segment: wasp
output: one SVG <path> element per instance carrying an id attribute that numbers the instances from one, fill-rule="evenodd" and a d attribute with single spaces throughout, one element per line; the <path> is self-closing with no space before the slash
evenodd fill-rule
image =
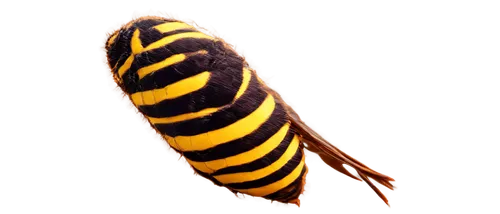
<path id="1" fill-rule="evenodd" d="M 131 21 L 110 35 L 105 44 L 107 59 L 112 75 L 116 83 L 150 124 L 176 152 L 180 153 L 200 176 L 210 180 L 216 185 L 224 187 L 235 193 L 241 193 L 280 202 L 300 205 L 299 197 L 303 190 L 308 169 L 305 163 L 304 148 L 319 155 L 323 161 L 334 169 L 354 179 L 365 181 L 388 206 L 388 201 L 378 188 L 368 179 L 370 178 L 392 190 L 394 179 L 373 170 L 335 147 L 304 123 L 293 109 L 285 103 L 278 93 L 266 85 L 242 57 L 222 39 L 209 35 L 182 21 L 160 17 L 148 16 Z M 354 168 L 361 179 L 353 175 L 342 166 L 345 164 Z"/>

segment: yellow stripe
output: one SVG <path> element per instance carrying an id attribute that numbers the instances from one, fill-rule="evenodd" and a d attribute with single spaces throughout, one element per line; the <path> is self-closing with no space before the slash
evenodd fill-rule
<path id="1" fill-rule="evenodd" d="M 143 47 L 139 37 L 140 31 L 137 29 L 134 33 L 132 38 L 130 44 L 132 51 L 131 55 L 129 56 L 123 65 L 119 68 L 118 72 L 118 76 L 121 78 L 122 78 L 123 74 L 130 68 L 134 60 L 136 54 L 142 51 Z"/>
<path id="2" fill-rule="evenodd" d="M 140 68 L 138 71 L 139 79 L 141 79 L 145 76 L 158 70 L 169 66 L 183 61 L 185 58 L 186 60 L 186 55 L 184 54 L 177 54 L 173 55 L 160 62 L 144 67 Z"/>
<path id="3" fill-rule="evenodd" d="M 118 35 L 118 33 L 115 33 L 114 35 L 110 37 L 108 41 L 106 46 L 109 46 L 107 47 L 111 46 L 114 42 Z"/>
<path id="4" fill-rule="evenodd" d="M 148 117 L 149 121 L 154 124 L 167 124 L 182 121 L 188 120 L 205 116 L 213 113 L 218 111 L 220 109 L 218 108 L 208 108 L 197 112 L 188 113 L 175 116 L 171 117 L 157 118 L 152 117 Z"/>
<path id="5" fill-rule="evenodd" d="M 139 37 L 140 33 L 139 29 L 136 29 L 133 34 L 131 41 L 131 48 L 132 52 L 134 55 L 140 53 L 144 47 L 143 48 L 142 43 Z"/>
<path id="6" fill-rule="evenodd" d="M 152 117 L 148 117 L 149 121 L 154 124 L 165 124 L 183 121 L 206 116 L 218 111 L 221 109 L 226 108 L 232 104 L 231 102 L 231 104 L 216 108 L 209 108 L 201 110 L 201 111 L 183 114 L 171 117 L 157 118 Z M 243 71 L 243 80 L 237 93 L 233 101 L 233 103 L 247 90 L 249 83 L 251 79 L 251 73 L 249 70 L 245 69 Z"/>
<path id="7" fill-rule="evenodd" d="M 236 191 L 254 196 L 263 196 L 271 194 L 278 191 L 283 188 L 287 187 L 289 185 L 299 177 L 303 169 L 304 165 L 304 158 L 305 156 L 303 154 L 300 164 L 288 175 L 284 178 L 271 184 L 261 187 L 249 189 L 237 189 Z"/>
<path id="8" fill-rule="evenodd" d="M 132 100 L 136 106 L 140 106 L 144 105 L 144 98 L 142 98 L 142 94 L 138 94 L 137 96 L 136 94 L 135 100 Z"/>
<path id="9" fill-rule="evenodd" d="M 119 69 L 118 71 L 118 75 L 121 79 L 123 75 L 129 68 L 130 68 L 132 64 L 134 59 L 134 55 L 132 55 L 134 54 L 130 55 L 124 63 Z"/>
<path id="10" fill-rule="evenodd" d="M 235 97 L 234 100 L 236 100 L 243 95 L 243 94 L 247 89 L 248 88 L 251 77 L 251 73 L 247 68 L 243 68 L 243 78 L 242 83 L 238 91 L 237 92 Z"/>
<path id="11" fill-rule="evenodd" d="M 163 92 L 163 97 L 166 93 L 165 94 L 165 90 L 151 90 L 142 92 L 140 96 L 136 96 L 136 98 L 134 101 L 134 96 L 132 96 L 134 102 L 135 101 L 137 101 L 142 102 L 143 106 L 144 104 L 146 105 L 150 104 L 151 105 L 155 103 L 156 103 L 155 99 L 157 96 L 155 95 L 162 96 L 159 93 Z"/>
<path id="12" fill-rule="evenodd" d="M 185 38 L 196 38 L 215 39 L 212 37 L 207 35 L 200 32 L 188 32 L 184 33 L 181 33 L 165 37 L 149 45 L 143 49 L 143 51 L 147 51 L 162 47 L 171 43 L 177 40 Z"/>
<path id="13" fill-rule="evenodd" d="M 236 122 L 223 128 L 193 136 L 179 136 L 175 137 L 175 140 L 179 146 L 181 151 L 198 151 L 203 150 L 241 138 L 249 134 L 261 126 L 271 115 L 275 107 L 275 101 L 272 95 L 268 95 L 264 102 L 252 113 L 244 118 L 239 120 Z M 164 136 L 168 138 L 170 136 Z"/>
<path id="14" fill-rule="evenodd" d="M 163 33 L 169 32 L 182 29 L 194 29 L 194 27 L 185 23 L 179 22 L 167 22 L 169 23 L 165 23 L 155 26 L 154 28 L 160 32 Z"/>
<path id="15" fill-rule="evenodd" d="M 204 87 L 208 82 L 210 78 L 211 73 L 207 71 L 201 73 L 191 77 L 178 81 L 163 88 L 159 89 L 155 89 L 147 91 L 142 92 L 138 92 L 131 95 L 132 100 L 136 106 L 145 105 L 153 105 L 167 99 L 171 99 L 175 98 L 191 93 L 200 89 Z"/>
<path id="16" fill-rule="evenodd" d="M 291 142 L 285 152 L 280 158 L 270 165 L 261 169 L 250 172 L 245 172 L 229 174 L 214 176 L 217 180 L 225 184 L 238 183 L 255 180 L 265 177 L 280 169 L 287 164 L 290 159 L 294 156 L 296 152 L 301 152 L 298 151 L 299 145 L 299 140 L 297 136 L 295 136 Z"/>
<path id="17" fill-rule="evenodd" d="M 171 138 L 164 138 L 170 146 L 178 150 L 180 150 L 177 148 L 179 148 L 176 142 L 175 143 L 175 139 Z"/>
<path id="18" fill-rule="evenodd" d="M 210 174 L 216 171 L 216 169 L 211 167 L 213 167 L 214 166 L 209 166 L 205 163 L 207 162 L 199 162 L 191 161 L 190 159 L 186 158 L 185 158 L 188 163 L 195 168 L 200 171 L 203 172 Z M 227 165 L 226 160 L 227 159 L 219 159 L 221 160 L 216 160 L 218 161 L 217 163 L 225 166 Z"/>
<path id="19" fill-rule="evenodd" d="M 156 63 L 153 64 L 139 69 L 137 73 L 138 73 L 139 79 L 142 79 L 143 77 L 161 69 L 172 65 L 181 62 L 187 58 L 189 56 L 199 54 L 206 54 L 208 53 L 205 49 L 200 51 L 184 54 L 176 54 L 169 57 L 160 62 Z"/>
<path id="20" fill-rule="evenodd" d="M 207 173 L 212 173 L 217 170 L 227 167 L 235 166 L 244 164 L 249 163 L 263 157 L 279 146 L 279 145 L 284 139 L 289 129 L 290 123 L 287 123 L 277 132 L 262 144 L 256 147 L 249 151 L 223 159 L 221 159 L 205 162 L 199 162 L 193 161 L 186 159 L 192 166 L 201 171 Z M 242 174 L 241 172 L 237 174 Z"/>

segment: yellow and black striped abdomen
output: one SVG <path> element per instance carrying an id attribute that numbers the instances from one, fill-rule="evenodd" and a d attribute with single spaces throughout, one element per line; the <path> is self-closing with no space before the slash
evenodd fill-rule
<path id="1" fill-rule="evenodd" d="M 180 152 L 193 167 L 197 173 L 219 185 L 224 186 L 233 191 L 284 202 L 295 202 L 303 189 L 303 179 L 307 171 L 305 164 L 302 144 L 291 126 L 284 105 L 265 88 L 263 84 L 242 58 L 221 40 L 207 35 L 182 22 L 155 17 L 146 17 L 131 22 L 109 37 L 106 47 L 110 66 L 117 83 L 152 125 L 176 151 Z"/>

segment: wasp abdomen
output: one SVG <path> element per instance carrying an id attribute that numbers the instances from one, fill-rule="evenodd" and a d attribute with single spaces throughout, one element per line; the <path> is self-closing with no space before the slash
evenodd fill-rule
<path id="1" fill-rule="evenodd" d="M 175 150 L 181 153 L 199 174 L 233 191 L 280 201 L 298 203 L 298 195 L 302 192 L 306 170 L 302 143 L 292 128 L 284 106 L 269 92 L 243 59 L 223 41 L 200 32 L 188 24 L 174 20 L 152 17 L 146 17 L 129 23 L 111 36 L 107 43 L 108 60 L 116 81 L 138 109 Z"/>

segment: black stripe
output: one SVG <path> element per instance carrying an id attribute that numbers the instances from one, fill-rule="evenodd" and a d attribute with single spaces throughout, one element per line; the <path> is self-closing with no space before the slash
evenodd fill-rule
<path id="1" fill-rule="evenodd" d="M 132 27 L 128 29 L 120 29 L 114 43 L 109 47 L 107 51 L 108 63 L 109 63 L 111 67 L 116 67 L 115 71 L 113 72 L 117 72 L 119 67 L 121 67 L 129 56 L 130 56 L 131 52 L 130 42 L 132 37 L 133 32 L 135 29 L 135 27 Z"/>
<path id="2" fill-rule="evenodd" d="M 224 158 L 233 156 L 241 153 L 246 152 L 260 145 L 276 133 L 287 121 L 287 116 L 283 106 L 277 103 L 275 108 L 270 118 L 256 130 L 248 135 L 239 139 L 234 140 L 230 142 L 222 144 L 206 150 L 201 151 L 183 152 L 183 155 L 187 158 L 191 160 L 200 162 L 216 160 Z"/>
<path id="3" fill-rule="evenodd" d="M 298 197 L 302 191 L 303 185 L 302 187 L 302 183 L 303 177 L 307 170 L 307 166 L 305 164 L 298 178 L 296 179 L 290 184 L 284 188 L 274 193 L 264 196 L 262 197 L 264 198 L 272 200 L 282 201 L 286 202 L 296 198 L 298 198 Z M 213 177 L 209 175 L 206 173 L 200 171 L 193 167 L 192 167 L 196 173 L 205 178 L 211 181 L 216 185 L 220 186 L 224 186 L 224 185 Z M 235 191 L 229 188 L 228 189 L 234 193 L 235 193 Z"/>
<path id="4" fill-rule="evenodd" d="M 106 48 L 108 55 L 108 59 L 109 65 L 111 68 L 115 68 L 114 67 L 120 58 L 121 54 L 125 55 L 125 54 L 129 55 L 131 51 L 129 46 L 128 50 L 122 45 L 124 44 L 118 45 L 122 39 L 122 36 L 123 30 L 119 30 L 116 34 L 115 42 L 114 40 L 113 44 L 109 45 L 109 40 L 110 40 L 112 36 L 110 37 L 106 43 L 107 44 Z"/>
<path id="5" fill-rule="evenodd" d="M 279 159 L 284 153 L 290 144 L 294 136 L 294 133 L 292 129 L 289 129 L 285 137 L 278 146 L 278 147 L 273 150 L 261 158 L 258 159 L 249 163 L 243 164 L 244 165 L 233 166 L 221 169 L 211 174 L 213 176 L 225 174 L 229 174 L 243 172 L 249 172 L 257 170 L 266 167 L 270 165 Z"/>
<path id="6" fill-rule="evenodd" d="M 136 29 L 140 29 L 141 31 L 146 30 L 154 26 L 165 22 L 165 20 L 151 19 L 145 19 L 141 20 L 135 22 L 132 26 L 126 29 L 121 29 L 115 39 L 115 41 L 108 50 L 109 62 L 111 66 L 117 65 L 116 69 L 117 68 L 121 67 L 128 57 L 130 56 L 131 52 L 130 42 L 133 34 Z"/>
<path id="7" fill-rule="evenodd" d="M 282 167 L 278 170 L 265 177 L 256 180 L 239 183 L 237 183 L 227 184 L 228 187 L 236 189 L 248 189 L 262 187 L 273 183 L 282 179 L 291 173 L 300 163 L 303 155 L 300 147 L 298 147 L 295 153 L 291 159 Z"/>
<path id="8" fill-rule="evenodd" d="M 161 24 L 168 22 L 171 22 L 167 19 L 144 19 L 134 22 L 133 26 L 136 28 L 140 29 L 141 33 L 143 32 L 141 31 L 146 31 L 155 26 Z"/>
<path id="9" fill-rule="evenodd" d="M 207 39 L 199 38 L 184 38 L 175 41 L 169 44 L 162 47 L 147 51 L 136 55 L 134 62 L 131 67 L 131 72 L 136 72 L 139 68 L 150 65 L 160 62 L 173 55 L 178 54 L 185 53 L 194 52 L 202 50 L 206 50 L 211 56 L 218 53 L 221 47 L 217 47 L 215 42 L 211 40 Z"/>
<path id="10" fill-rule="evenodd" d="M 156 41 L 160 40 L 164 37 L 174 35 L 179 33 L 192 32 L 198 32 L 195 28 L 189 29 L 183 29 L 162 33 L 157 30 L 154 28 L 150 28 L 142 32 L 141 30 L 141 32 L 139 37 L 143 46 L 144 47 L 145 47 Z"/>
<path id="11" fill-rule="evenodd" d="M 302 191 L 303 185 L 302 187 L 302 183 L 303 177 L 307 170 L 307 166 L 304 165 L 300 175 L 296 180 L 286 187 L 274 193 L 264 196 L 262 197 L 264 198 L 272 200 L 284 201 L 288 201 L 293 199 L 298 198 L 298 197 Z"/>
<path id="12" fill-rule="evenodd" d="M 211 72 L 211 76 L 206 86 L 196 91 L 177 98 L 165 100 L 155 105 L 151 105 L 139 106 L 138 109 L 144 114 L 151 117 L 155 117 L 159 118 L 164 117 L 169 117 L 192 112 L 196 112 L 207 108 L 216 107 L 220 107 L 230 103 L 236 94 L 242 81 L 242 66 L 240 63 L 240 66 L 228 67 L 223 70 L 216 70 Z"/>
<path id="13" fill-rule="evenodd" d="M 259 82 L 256 78 L 252 77 L 249 86 L 242 96 L 231 105 L 210 115 L 185 121 L 167 124 L 154 124 L 160 133 L 173 137 L 178 136 L 191 136 L 215 130 L 228 126 L 249 115 L 257 109 L 264 101 L 268 94 L 263 88 L 259 86 Z"/>
<path id="14" fill-rule="evenodd" d="M 198 170 L 196 168 L 192 167 L 195 172 L 201 176 L 213 182 L 215 182 L 213 183 L 219 186 L 220 186 L 224 185 L 213 177 L 209 175 L 208 174 Z"/>
<path id="15" fill-rule="evenodd" d="M 220 62 L 229 61 L 243 61 L 229 50 L 227 50 L 222 42 L 216 42 L 206 39 L 187 38 L 179 40 L 167 45 L 163 48 L 156 49 L 139 54 L 135 58 L 129 70 L 124 75 L 124 82 L 134 84 L 124 84 L 130 86 L 125 89 L 129 94 L 161 88 L 183 79 L 193 76 L 202 72 L 215 70 L 223 66 Z M 158 70 L 146 76 L 139 81 L 139 76 L 136 71 L 144 67 L 160 62 L 175 54 L 195 52 L 201 50 L 205 50 L 209 53 L 205 55 L 192 55 L 182 62 Z"/>

